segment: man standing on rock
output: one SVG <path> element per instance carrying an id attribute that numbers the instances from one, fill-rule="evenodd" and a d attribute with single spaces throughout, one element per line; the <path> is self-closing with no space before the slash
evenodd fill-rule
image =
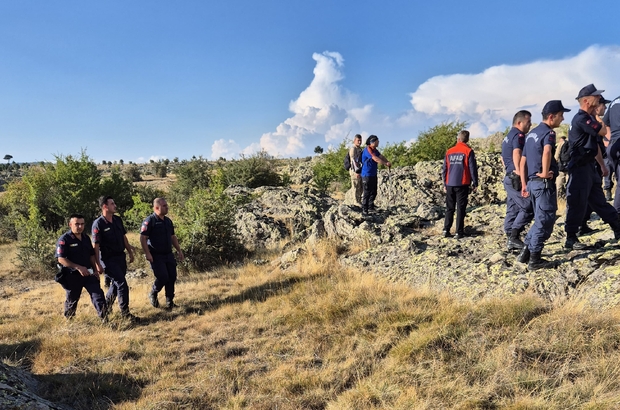
<path id="1" fill-rule="evenodd" d="M 129 287 L 126 279 L 127 265 L 125 250 L 129 253 L 130 264 L 134 259 L 133 249 L 127 240 L 126 233 L 122 220 L 115 213 L 117 208 L 114 199 L 110 196 L 102 196 L 98 201 L 103 214 L 92 223 L 92 242 L 95 250 L 96 264 L 98 272 L 106 274 L 112 280 L 105 299 L 110 313 L 115 299 L 117 297 L 122 318 L 137 322 L 137 318 L 129 312 Z"/>
<path id="2" fill-rule="evenodd" d="M 91 300 L 101 320 L 106 322 L 107 314 L 107 308 L 104 293 L 100 286 L 99 275 L 95 269 L 95 253 L 89 237 L 83 233 L 85 226 L 85 221 L 83 216 L 79 214 L 72 214 L 69 219 L 70 230 L 61 236 L 57 242 L 55 255 L 61 268 L 56 278 L 66 291 L 66 296 L 64 316 L 68 319 L 74 318 L 83 287 L 90 293 Z"/>
<path id="3" fill-rule="evenodd" d="M 358 204 L 361 204 L 362 199 L 363 187 L 361 174 L 362 168 L 361 158 L 362 156 L 362 150 L 361 146 L 362 138 L 360 134 L 356 134 L 353 140 L 353 144 L 349 150 L 349 154 L 350 167 L 349 172 L 351 180 L 351 185 L 355 195 L 355 199 Z"/>
<path id="4" fill-rule="evenodd" d="M 158 294 L 165 287 L 166 306 L 164 307 L 169 310 L 176 306 L 173 301 L 175 294 L 175 284 L 177 277 L 176 261 L 172 253 L 172 247 L 176 248 L 179 261 L 184 261 L 184 256 L 175 233 L 172 221 L 166 216 L 168 213 L 168 204 L 164 198 L 156 198 L 153 203 L 153 207 L 154 213 L 147 217 L 142 224 L 140 241 L 146 258 L 150 263 L 156 279 L 149 295 L 149 299 L 153 307 L 159 307 Z"/>
<path id="5" fill-rule="evenodd" d="M 603 119 L 604 124 L 608 127 L 610 140 L 607 150 L 609 160 L 615 172 L 616 186 L 616 191 L 614 197 L 614 207 L 619 214 L 620 212 L 620 187 L 619 189 L 620 177 L 618 171 L 620 148 L 620 97 L 616 97 L 609 105 Z"/>
<path id="6" fill-rule="evenodd" d="M 460 239 L 465 236 L 464 227 L 464 221 L 468 199 L 469 191 L 475 191 L 478 185 L 478 169 L 473 149 L 468 144 L 470 134 L 468 130 L 463 130 L 458 133 L 456 144 L 446 152 L 442 169 L 442 178 L 446 194 L 446 212 L 444 224 L 443 237 L 451 237 L 450 230 L 453 223 L 455 208 L 457 213 L 456 228 L 456 233 L 455 238 Z"/>
<path id="7" fill-rule="evenodd" d="M 606 136 L 606 128 L 604 124 L 598 122 L 593 116 L 599 104 L 601 95 L 604 90 L 597 90 L 593 83 L 581 88 L 577 98 L 579 102 L 580 109 L 573 119 L 569 131 L 569 139 L 571 154 L 571 159 L 568 166 L 569 180 L 567 187 L 567 210 L 565 226 L 565 230 L 567 237 L 564 247 L 568 249 L 585 249 L 586 245 L 580 242 L 576 237 L 589 205 L 613 230 L 615 239 L 620 239 L 620 224 L 617 211 L 606 200 L 603 192 L 601 178 L 595 168 L 595 162 L 599 164 L 602 176 L 606 176 L 609 172 L 604 162 L 599 144 L 599 136 Z"/>
<path id="8" fill-rule="evenodd" d="M 522 263 L 528 263 L 528 270 L 536 270 L 545 266 L 548 261 L 541 258 L 541 254 L 545 241 L 551 236 L 556 218 L 557 204 L 557 196 L 554 178 L 558 171 L 558 166 L 553 154 L 555 150 L 556 136 L 554 129 L 560 125 L 564 118 L 564 113 L 571 110 L 564 108 L 560 100 L 552 100 L 545 105 L 542 112 L 543 121 L 527 134 L 520 166 L 520 171 L 522 186 L 522 194 L 525 198 L 530 195 L 534 212 L 534 223 L 530 228 L 524 240 L 525 245 L 519 255 L 517 260 Z"/>
<path id="9" fill-rule="evenodd" d="M 378 175 L 378 164 L 380 163 L 390 168 L 392 164 L 378 151 L 379 140 L 376 135 L 370 135 L 366 142 L 366 147 L 362 153 L 362 169 L 361 174 L 363 187 L 362 204 L 362 215 L 365 217 L 369 216 L 369 213 L 376 211 L 374 203 L 377 193 L 378 183 L 377 173 Z"/>
<path id="10" fill-rule="evenodd" d="M 530 198 L 521 196 L 521 179 L 519 175 L 519 167 L 523 149 L 525 142 L 525 136 L 529 131 L 531 127 L 531 113 L 525 110 L 521 110 L 514 115 L 512 127 L 502 142 L 502 162 L 504 166 L 506 175 L 503 182 L 507 194 L 506 209 L 506 216 L 504 222 L 504 230 L 509 239 L 507 244 L 508 250 L 521 250 L 525 244 L 519 238 L 520 234 L 531 221 L 534 216 Z"/>

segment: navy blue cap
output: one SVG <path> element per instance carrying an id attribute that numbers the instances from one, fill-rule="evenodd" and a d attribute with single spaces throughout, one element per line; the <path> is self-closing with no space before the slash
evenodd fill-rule
<path id="1" fill-rule="evenodd" d="M 560 112 L 568 112 L 572 110 L 565 108 L 560 100 L 552 100 L 548 102 L 547 102 L 544 107 L 542 111 L 543 116 L 546 114 L 554 114 Z"/>
<path id="2" fill-rule="evenodd" d="M 590 96 L 599 96 L 606 90 L 597 90 L 595 86 L 593 84 L 589 84 L 581 89 L 576 99 L 579 99 L 583 97 Z"/>
<path id="3" fill-rule="evenodd" d="M 601 94 L 599 101 L 599 104 L 607 104 L 611 102 L 610 100 L 606 100 Z"/>

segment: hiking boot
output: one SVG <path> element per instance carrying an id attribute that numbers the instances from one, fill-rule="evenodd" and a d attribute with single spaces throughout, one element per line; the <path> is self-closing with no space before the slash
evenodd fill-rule
<path id="1" fill-rule="evenodd" d="M 565 249 L 574 250 L 582 250 L 587 248 L 587 245 L 579 241 L 579 240 L 575 235 L 574 237 L 570 236 L 572 237 L 567 237 L 564 247 Z"/>
<path id="2" fill-rule="evenodd" d="M 528 270 L 530 271 L 537 270 L 546 266 L 550 262 L 546 260 L 541 258 L 541 253 L 539 252 L 532 252 L 530 258 L 528 265 Z"/>
<path id="3" fill-rule="evenodd" d="M 459 232 L 457 232 L 454 236 L 455 239 L 459 240 L 465 238 L 465 233 Z"/>
<path id="4" fill-rule="evenodd" d="M 174 300 L 171 299 L 166 299 L 166 303 L 164 307 L 164 309 L 168 310 L 172 310 L 174 308 L 178 306 L 172 301 Z"/>
<path id="5" fill-rule="evenodd" d="M 592 233 L 596 231 L 587 225 L 584 225 L 579 228 L 577 236 L 584 236 Z"/>
<path id="6" fill-rule="evenodd" d="M 111 299 L 105 298 L 106 305 L 105 314 L 107 316 L 111 314 L 113 310 L 114 300 L 114 298 L 109 298 Z"/>
<path id="7" fill-rule="evenodd" d="M 524 248 L 525 244 L 517 237 L 511 237 L 508 239 L 507 246 L 509 251 L 518 250 L 520 250 Z"/>
<path id="8" fill-rule="evenodd" d="M 159 306 L 158 298 L 158 294 L 154 291 L 151 291 L 148 296 L 150 302 L 153 307 L 158 308 Z"/>
<path id="9" fill-rule="evenodd" d="M 613 199 L 611 189 L 605 189 L 605 197 L 606 201 L 612 201 Z"/>
<path id="10" fill-rule="evenodd" d="M 528 263 L 530 260 L 531 254 L 528 247 L 526 246 L 524 246 L 521 251 L 517 257 L 517 261 L 521 263 Z"/>
<path id="11" fill-rule="evenodd" d="M 442 236 L 445 238 L 449 238 L 453 236 L 452 235 L 449 230 L 443 230 L 442 232 Z"/>
<path id="12" fill-rule="evenodd" d="M 108 323 L 109 319 L 107 318 L 109 317 L 108 314 L 104 314 L 104 315 L 100 317 L 101 323 L 104 324 Z"/>
<path id="13" fill-rule="evenodd" d="M 121 315 L 122 319 L 127 320 L 131 323 L 136 323 L 140 322 L 140 318 L 136 316 L 135 316 L 128 311 L 124 311 L 126 312 L 121 312 Z"/>
<path id="14" fill-rule="evenodd" d="M 104 284 L 105 288 L 109 288 L 111 284 L 111 278 L 108 276 L 104 276 Z"/>

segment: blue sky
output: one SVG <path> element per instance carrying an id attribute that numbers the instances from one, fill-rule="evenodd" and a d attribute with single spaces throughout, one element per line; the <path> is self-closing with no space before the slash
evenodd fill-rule
<path id="1" fill-rule="evenodd" d="M 83 147 L 94 160 L 147 161 L 151 158 L 234 157 L 261 149 L 283 157 L 310 155 L 317 144 L 326 147 L 339 143 L 347 134 L 379 135 L 382 143 L 413 140 L 420 131 L 447 120 L 467 120 L 475 137 L 506 128 L 516 110 L 530 107 L 536 118 L 546 100 L 559 99 L 576 109 L 574 98 L 581 87 L 592 82 L 609 97 L 620 95 L 620 38 L 616 31 L 620 2 L 609 0 L 587 3 L 527 0 L 516 2 L 438 0 L 424 3 L 411 1 L 119 1 L 92 2 L 88 1 L 0 1 L 0 155 L 11 154 L 16 161 L 52 160 L 55 154 L 77 154 Z"/>

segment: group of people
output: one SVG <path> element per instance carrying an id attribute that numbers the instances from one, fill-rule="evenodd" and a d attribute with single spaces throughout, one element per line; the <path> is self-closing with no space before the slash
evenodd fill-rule
<path id="1" fill-rule="evenodd" d="M 565 113 L 570 111 L 558 100 L 551 100 L 543 106 L 541 123 L 532 130 L 532 114 L 526 110 L 519 111 L 514 116 L 511 128 L 503 140 L 501 158 L 505 173 L 503 184 L 507 193 L 506 214 L 503 227 L 508 239 L 507 246 L 510 251 L 519 251 L 517 261 L 528 264 L 528 269 L 535 270 L 546 266 L 548 262 L 540 256 L 545 242 L 551 235 L 556 219 L 558 194 L 565 195 L 567 205 L 565 223 L 566 240 L 563 247 L 569 250 L 585 249 L 586 245 L 579 241 L 578 236 L 593 232 L 587 223 L 593 211 L 612 228 L 615 240 L 620 239 L 620 189 L 616 189 L 613 206 L 609 203 L 613 182 L 610 175 L 615 173 L 617 187 L 619 179 L 620 153 L 620 98 L 607 101 L 592 83 L 581 89 L 576 97 L 580 108 L 572 120 L 567 139 L 563 135 L 557 147 L 555 129 L 563 122 Z M 458 132 L 456 144 L 445 153 L 442 169 L 442 179 L 446 196 L 446 211 L 442 236 L 450 238 L 456 210 L 456 230 L 454 237 L 458 239 L 465 237 L 464 222 L 469 193 L 475 191 L 478 185 L 478 168 L 474 151 L 468 144 L 470 134 L 466 129 Z M 392 165 L 378 150 L 378 138 L 372 134 L 367 140 L 365 149 L 361 149 L 361 135 L 356 135 L 349 152 L 351 180 L 356 199 L 362 206 L 363 215 L 373 212 L 377 188 L 377 164 Z M 567 160 L 559 168 L 562 143 L 568 144 L 566 151 Z M 532 223 L 523 240 L 519 236 Z"/>
<path id="2" fill-rule="evenodd" d="M 99 199 L 101 214 L 92 224 L 91 237 L 84 233 L 85 219 L 83 215 L 73 213 L 69 219 L 69 230 L 58 239 L 55 254 L 59 269 L 56 279 L 65 290 L 64 316 L 68 319 L 74 318 L 83 288 L 87 290 L 100 319 L 105 322 L 112 311 L 113 305 L 117 299 L 121 317 L 135 323 L 140 320 L 129 311 L 129 287 L 126 279 L 128 254 L 130 263 L 134 261 L 134 249 L 129 243 L 126 236 L 127 232 L 121 218 L 115 215 L 117 208 L 112 196 L 104 196 Z M 159 307 L 158 293 L 165 288 L 166 310 L 174 308 L 175 283 L 177 277 L 176 260 L 172 252 L 173 246 L 177 253 L 178 260 L 183 261 L 184 257 L 174 230 L 174 225 L 168 217 L 168 204 L 164 198 L 156 198 L 153 203 L 153 213 L 143 221 L 140 231 L 140 242 L 146 258 L 149 262 L 155 277 L 154 283 L 148 297 L 153 307 Z M 110 284 L 106 296 L 100 285 L 100 275 L 104 275 Z"/>

